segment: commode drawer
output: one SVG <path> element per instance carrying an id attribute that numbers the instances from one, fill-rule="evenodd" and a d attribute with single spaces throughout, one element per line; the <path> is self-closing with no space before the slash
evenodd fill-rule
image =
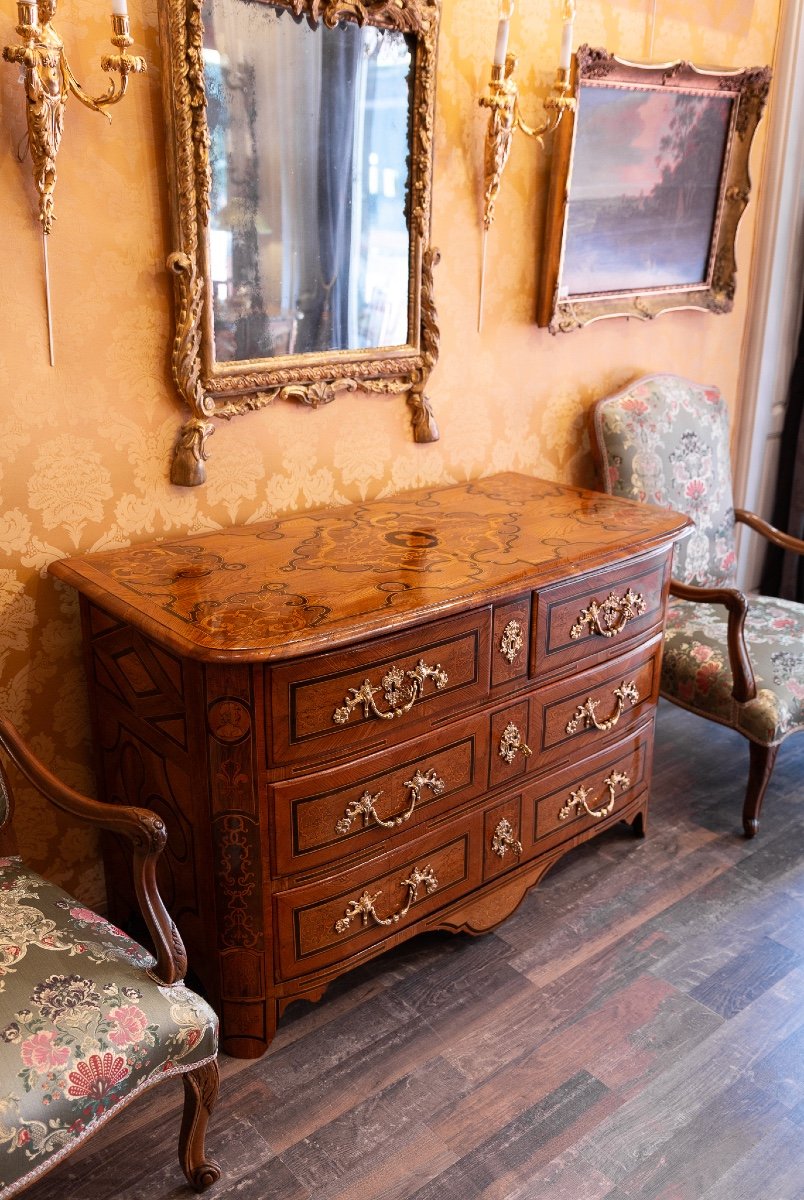
<path id="1" fill-rule="evenodd" d="M 361 851 L 371 855 L 390 840 L 408 837 L 422 822 L 447 810 L 457 812 L 463 804 L 484 791 L 487 781 L 487 717 L 483 714 L 467 718 L 391 750 L 385 750 L 339 768 L 270 785 L 268 792 L 273 811 L 272 838 L 276 873 L 290 874 L 347 858 Z"/>
<path id="2" fill-rule="evenodd" d="M 656 705 L 659 692 L 663 635 L 659 633 L 635 650 L 583 672 L 543 686 L 531 694 L 528 742 L 537 758 L 533 768 L 568 758 L 575 760 L 594 751 L 596 747 L 623 735 Z"/>
<path id="3" fill-rule="evenodd" d="M 558 772 L 550 772 L 527 791 L 525 800 L 537 844 L 556 843 L 596 826 L 613 823 L 619 819 L 619 813 L 645 790 L 650 779 L 653 727 L 652 718 L 634 731 L 630 738 Z"/>
<path id="4" fill-rule="evenodd" d="M 338 875 L 274 895 L 279 969 L 282 978 L 290 978 L 349 959 L 399 934 L 426 916 L 479 884 L 481 855 L 473 850 L 479 835 L 481 816 L 475 812 L 433 835 L 422 837 L 391 855 L 382 855 Z"/>
<path id="5" fill-rule="evenodd" d="M 432 721 L 467 709 L 488 694 L 489 669 L 490 609 L 486 607 L 452 618 L 423 625 L 414 630 L 266 668 L 271 705 L 266 718 L 270 762 L 278 764 L 331 755 L 336 758 L 360 745 L 396 744 L 429 727 Z"/>
<path id="6" fill-rule="evenodd" d="M 582 672 L 578 672 L 532 689 L 491 711 L 489 726 L 489 787 L 495 789 L 541 773 L 549 764 L 580 759 L 595 749 L 625 735 L 655 707 L 659 689 L 662 637 L 661 632 L 630 652 Z"/>
<path id="7" fill-rule="evenodd" d="M 542 590 L 535 595 L 531 675 L 542 678 L 572 664 L 593 665 L 661 626 L 670 575 L 670 554 L 664 552 L 631 563 L 627 566 L 593 573 Z"/>

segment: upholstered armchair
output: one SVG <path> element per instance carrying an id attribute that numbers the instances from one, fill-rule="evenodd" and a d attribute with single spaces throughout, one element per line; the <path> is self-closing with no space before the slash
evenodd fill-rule
<path id="1" fill-rule="evenodd" d="M 155 958 L 105 919 L 29 869 L 14 855 L 0 858 L 0 1200 L 14 1196 L 63 1159 L 135 1097 L 158 1082 L 181 1075 L 185 1090 L 184 1114 L 179 1137 L 179 1159 L 188 1181 L 200 1192 L 220 1177 L 219 1168 L 205 1156 L 203 1134 L 218 1091 L 217 1018 L 208 1004 L 181 983 L 186 963 L 181 939 L 162 902 L 155 883 L 155 864 L 167 838 L 161 818 L 146 809 L 111 806 L 90 799 L 59 782 L 22 742 L 14 728 L 0 716 L 0 747 L 31 784 L 60 810 L 127 838 L 133 850 L 135 884 L 142 914 L 157 953 Z M 0 827 L 8 821 L 13 800 L 8 776 L 0 760 Z"/>
<path id="2" fill-rule="evenodd" d="M 683 511 L 696 522 L 692 535 L 675 549 L 660 691 L 667 699 L 699 715 L 732 727 L 750 741 L 750 764 L 742 821 L 747 838 L 755 835 L 763 799 L 781 742 L 804 727 L 804 605 L 756 594 L 748 598 L 735 586 L 735 522 L 741 522 L 778 546 L 804 554 L 804 541 L 780 532 L 753 514 L 733 507 L 726 404 L 718 390 L 671 375 L 654 374 L 595 404 L 591 414 L 591 439 L 603 489 L 608 493 Z"/>

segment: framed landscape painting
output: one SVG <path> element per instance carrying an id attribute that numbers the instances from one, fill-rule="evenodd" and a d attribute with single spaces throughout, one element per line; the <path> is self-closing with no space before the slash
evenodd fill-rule
<path id="1" fill-rule="evenodd" d="M 720 73 L 683 62 L 650 66 L 625 62 L 604 51 L 581 46 L 575 57 L 573 76 L 574 113 L 567 114 L 556 132 L 547 214 L 544 263 L 536 320 L 554 332 L 568 331 L 604 317 L 623 316 L 651 318 L 669 309 L 696 308 L 722 314 L 732 308 L 736 271 L 734 245 L 738 223 L 750 196 L 748 161 L 752 139 L 763 110 L 771 79 L 767 67 Z"/>

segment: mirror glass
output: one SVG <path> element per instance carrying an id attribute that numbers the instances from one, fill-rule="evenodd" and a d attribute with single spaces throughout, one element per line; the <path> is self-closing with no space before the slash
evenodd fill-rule
<path id="1" fill-rule="evenodd" d="M 290 12 L 256 0 L 205 0 L 203 7 L 205 76 L 211 176 L 208 264 L 212 284 L 215 361 L 234 362 L 280 356 L 403 345 L 409 342 L 409 131 L 415 47 L 400 33 L 344 21 L 332 29 L 296 21 Z"/>

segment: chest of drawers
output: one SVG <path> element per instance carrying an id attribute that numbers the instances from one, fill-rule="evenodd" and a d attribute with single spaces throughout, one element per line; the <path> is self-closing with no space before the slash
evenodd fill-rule
<path id="1" fill-rule="evenodd" d="M 620 820 L 644 832 L 664 618 L 673 543 L 688 527 L 680 515 L 510 473 L 460 485 L 53 563 L 52 573 L 79 590 L 100 789 L 106 801 L 145 805 L 161 813 L 170 833 L 161 882 L 165 899 L 186 941 L 192 971 L 221 1015 L 223 1049 L 248 1058 L 266 1050 L 285 1005 L 300 997 L 317 1000 L 334 977 L 425 928 L 483 932 L 503 920 L 561 854 Z M 130 909 L 130 889 L 116 845 L 104 849 L 111 914 L 122 923 Z"/>

